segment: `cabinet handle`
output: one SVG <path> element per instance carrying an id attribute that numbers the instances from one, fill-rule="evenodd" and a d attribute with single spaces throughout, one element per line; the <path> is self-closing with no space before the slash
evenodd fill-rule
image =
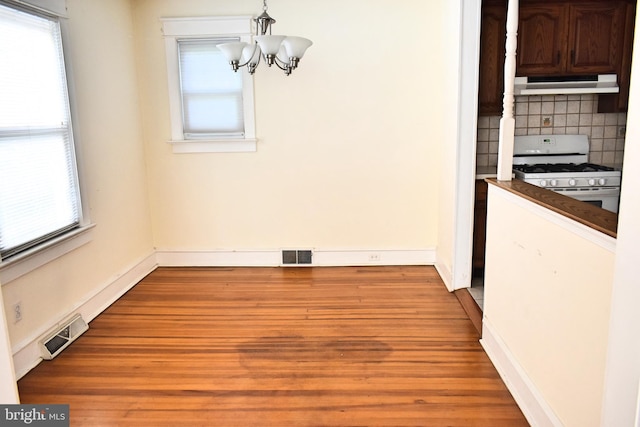
<path id="1" fill-rule="evenodd" d="M 575 65 L 575 51 L 573 50 L 572 49 L 570 53 L 571 65 Z"/>
<path id="2" fill-rule="evenodd" d="M 560 61 L 561 55 L 560 51 L 557 52 L 556 65 L 560 64 Z"/>

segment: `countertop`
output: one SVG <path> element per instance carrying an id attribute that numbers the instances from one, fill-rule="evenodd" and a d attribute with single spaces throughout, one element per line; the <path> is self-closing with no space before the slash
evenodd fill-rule
<path id="1" fill-rule="evenodd" d="M 499 181 L 496 179 L 486 179 L 489 184 L 498 186 L 508 191 L 562 215 L 572 219 L 589 227 L 615 238 L 617 237 L 617 224 L 618 216 L 617 214 L 554 192 L 546 189 L 529 184 L 517 179 L 510 181 Z"/>
<path id="2" fill-rule="evenodd" d="M 476 167 L 476 172 L 475 176 L 477 180 L 483 180 L 487 178 L 496 178 L 497 176 L 497 166 L 480 166 Z"/>
<path id="3" fill-rule="evenodd" d="M 482 166 L 476 168 L 476 172 L 475 177 L 476 180 L 484 180 L 490 178 L 497 178 L 497 166 Z M 516 175 L 512 173 L 512 177 L 513 179 Z"/>

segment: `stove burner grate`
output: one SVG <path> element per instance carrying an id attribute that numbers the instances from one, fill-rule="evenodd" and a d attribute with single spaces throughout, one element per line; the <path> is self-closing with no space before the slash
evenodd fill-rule
<path id="1" fill-rule="evenodd" d="M 560 163 L 556 164 L 537 164 L 515 165 L 512 167 L 516 170 L 526 173 L 542 173 L 583 172 L 614 171 L 614 168 L 590 163 L 583 163 L 579 164 L 571 163 Z"/>

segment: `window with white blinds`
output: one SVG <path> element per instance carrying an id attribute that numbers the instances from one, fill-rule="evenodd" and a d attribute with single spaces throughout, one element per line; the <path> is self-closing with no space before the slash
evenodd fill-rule
<path id="1" fill-rule="evenodd" d="M 192 40 L 178 40 L 183 122 L 184 139 L 205 139 L 221 137 L 234 138 L 242 137 L 244 133 L 243 88 L 242 75 L 231 71 L 228 62 L 222 53 L 216 46 L 221 43 L 227 43 L 239 39 L 214 39 Z"/>
<path id="2" fill-rule="evenodd" d="M 81 206 L 73 142 L 70 112 L 59 22 L 54 18 L 0 4 L 0 220 L 0 260 L 8 258 L 79 227 L 81 222 Z"/>
<path id="3" fill-rule="evenodd" d="M 174 153 L 227 152 L 256 152 L 256 143 L 253 78 L 244 68 L 235 73 L 217 45 L 233 41 L 252 42 L 251 16 L 228 17 L 162 18 L 163 32 L 165 40 L 171 132 L 170 142 Z"/>

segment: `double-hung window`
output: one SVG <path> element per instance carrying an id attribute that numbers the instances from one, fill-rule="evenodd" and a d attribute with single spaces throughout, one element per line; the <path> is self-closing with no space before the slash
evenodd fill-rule
<path id="1" fill-rule="evenodd" d="M 79 229 L 83 222 L 79 187 L 74 148 L 69 99 L 62 47 L 60 22 L 57 17 L 29 9 L 23 9 L 7 4 L 0 3 L 0 260 L 4 261 L 20 254 L 57 242 Z"/>
<path id="2" fill-rule="evenodd" d="M 253 80 L 244 69 L 234 73 L 217 45 L 234 41 L 247 41 L 251 39 L 250 17 L 228 17 L 224 18 L 163 18 L 163 27 L 167 58 L 170 111 L 173 152 L 240 152 L 256 150 L 253 95 Z"/>

